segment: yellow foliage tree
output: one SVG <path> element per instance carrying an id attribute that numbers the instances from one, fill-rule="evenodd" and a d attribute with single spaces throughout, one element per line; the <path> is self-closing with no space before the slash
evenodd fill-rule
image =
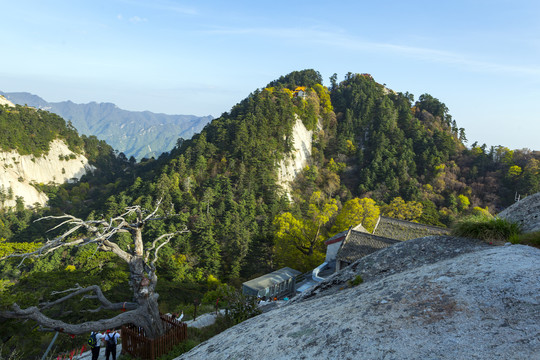
<path id="1" fill-rule="evenodd" d="M 458 206 L 461 211 L 462 211 L 469 208 L 470 204 L 470 201 L 468 197 L 462 194 L 458 195 Z"/>
<path id="2" fill-rule="evenodd" d="M 76 267 L 73 265 L 67 265 L 65 269 L 65 271 L 69 271 L 72 272 L 76 270 Z"/>
<path id="3" fill-rule="evenodd" d="M 361 223 L 364 228 L 370 232 L 372 232 L 376 224 L 380 214 L 380 210 L 373 199 L 369 198 L 355 198 L 346 202 L 336 218 L 336 221 L 332 229 L 332 233 L 338 233 L 347 229 L 351 226 L 355 226 Z"/>
<path id="4" fill-rule="evenodd" d="M 288 266 L 303 271 L 307 271 L 321 264 L 324 258 L 323 241 L 326 237 L 324 233 L 324 226 L 334 217 L 338 210 L 337 204 L 335 199 L 326 199 L 320 191 L 316 191 L 311 197 L 306 218 L 297 218 L 289 212 L 278 215 L 273 222 L 276 227 L 274 248 L 275 260 L 278 266 Z"/>
<path id="5" fill-rule="evenodd" d="M 521 167 L 517 165 L 514 165 L 510 167 L 508 171 L 508 176 L 511 177 L 517 177 L 522 173 L 522 169 Z"/>
<path id="6" fill-rule="evenodd" d="M 328 167 L 331 171 L 335 173 L 339 173 L 340 172 L 346 168 L 346 164 L 342 162 L 338 162 L 336 163 L 333 158 L 331 158 L 328 163 Z"/>
<path id="7" fill-rule="evenodd" d="M 478 216 L 483 216 L 491 218 L 493 217 L 489 211 L 488 207 L 482 208 L 477 206 L 473 208 L 472 214 Z"/>
<path id="8" fill-rule="evenodd" d="M 351 140 L 347 140 L 346 142 L 347 146 L 347 150 L 349 154 L 350 155 L 354 155 L 356 152 L 356 146 L 353 144 Z"/>
<path id="9" fill-rule="evenodd" d="M 383 207 L 383 214 L 390 217 L 403 220 L 414 221 L 418 219 L 422 214 L 423 210 L 423 206 L 421 203 L 414 201 L 405 202 L 401 197 L 396 197 L 387 205 Z"/>
<path id="10" fill-rule="evenodd" d="M 319 98 L 320 104 L 322 108 L 328 111 L 328 112 L 333 111 L 333 107 L 331 103 L 330 94 L 330 93 L 327 88 L 323 86 L 320 84 L 315 84 L 313 87 Z"/>

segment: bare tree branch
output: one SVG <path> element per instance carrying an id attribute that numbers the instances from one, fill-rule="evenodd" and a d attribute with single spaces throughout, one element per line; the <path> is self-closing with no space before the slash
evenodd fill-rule
<path id="1" fill-rule="evenodd" d="M 24 309 L 22 309 L 16 304 L 12 304 L 12 311 L 0 311 L 0 317 L 15 319 L 30 319 L 35 321 L 43 327 L 52 329 L 54 331 L 58 331 L 76 335 L 87 333 L 91 331 L 96 331 L 114 328 L 130 322 L 133 317 L 137 315 L 138 310 L 133 310 L 122 313 L 112 318 L 95 321 L 90 321 L 79 324 L 70 324 L 60 320 L 53 319 L 45 315 L 35 306 Z"/>
<path id="2" fill-rule="evenodd" d="M 157 212 L 162 201 L 161 197 L 156 204 L 155 207 L 155 209 L 141 222 L 145 223 L 151 219 L 153 218 L 153 217 Z"/>
<path id="3" fill-rule="evenodd" d="M 38 308 L 41 310 L 47 309 L 73 298 L 79 295 L 84 294 L 89 292 L 93 292 L 96 294 L 93 296 L 86 296 L 82 298 L 90 298 L 97 299 L 102 304 L 100 308 L 107 310 L 118 310 L 123 308 L 119 305 L 123 305 L 124 309 L 136 309 L 138 305 L 135 303 L 128 302 L 120 303 L 113 303 L 108 300 L 104 295 L 101 289 L 98 285 L 92 285 L 85 288 L 81 287 L 78 283 L 75 288 L 59 291 L 52 292 L 51 295 L 61 294 L 62 293 L 71 292 L 71 293 L 61 298 L 51 302 L 47 302 L 39 304 Z"/>
<path id="4" fill-rule="evenodd" d="M 152 242 L 152 246 L 148 249 L 146 250 L 145 263 L 148 263 L 151 252 L 155 249 L 154 255 L 154 259 L 150 262 L 153 266 L 154 265 L 158 258 L 158 251 L 165 245 L 175 236 L 181 233 L 185 233 L 190 231 L 185 227 L 183 227 L 185 228 L 174 233 L 170 233 L 161 235 Z M 166 240 L 159 244 L 156 249 L 156 244 L 158 244 L 162 239 Z"/>

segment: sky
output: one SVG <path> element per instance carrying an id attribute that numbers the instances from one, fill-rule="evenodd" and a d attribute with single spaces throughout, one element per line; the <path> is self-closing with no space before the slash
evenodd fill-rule
<path id="1" fill-rule="evenodd" d="M 31 92 L 50 102 L 70 100 L 77 103 L 111 102 L 126 110 L 164 113 L 220 116 L 257 89 L 263 88 L 270 82 L 293 71 L 312 69 L 319 71 L 327 87 L 334 72 L 340 82 L 347 73 L 370 73 L 376 81 L 398 92 L 410 92 L 417 98 L 425 92 L 444 102 L 459 126 L 465 129 L 468 142 L 520 149 L 540 150 L 540 0 L 369 1 L 303 1 L 275 1 L 75 0 L 56 1 L 0 0 L 0 90 L 6 92 Z"/>

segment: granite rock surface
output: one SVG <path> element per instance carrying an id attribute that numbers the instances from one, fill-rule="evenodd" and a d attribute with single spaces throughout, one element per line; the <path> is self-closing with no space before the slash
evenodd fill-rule
<path id="1" fill-rule="evenodd" d="M 540 359 L 540 249 L 519 245 L 493 246 L 477 241 L 445 236 L 432 236 L 404 242 L 382 250 L 361 259 L 286 305 L 250 319 L 210 339 L 179 358 L 184 359 L 465 359 Z M 360 274 L 364 280 L 362 284 L 351 287 L 347 282 Z"/>

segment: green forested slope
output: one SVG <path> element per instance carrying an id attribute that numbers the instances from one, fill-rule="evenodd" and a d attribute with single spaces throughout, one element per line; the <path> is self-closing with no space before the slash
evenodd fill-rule
<path id="1" fill-rule="evenodd" d="M 0 106 L 0 144 L 0 149 L 5 150 L 17 150 L 20 154 L 25 155 L 31 154 L 38 156 L 48 152 L 51 141 L 57 138 L 61 138 L 65 140 L 72 151 L 82 153 L 84 143 L 79 137 L 77 132 L 70 124 L 66 126 L 64 119 L 54 114 L 48 112 L 18 105 L 14 108 L 7 106 Z"/>
<path id="2" fill-rule="evenodd" d="M 469 149 L 464 146 L 465 133 L 452 118 L 445 104 L 428 94 L 423 94 L 415 102 L 413 95 L 393 92 L 376 83 L 370 75 L 348 73 L 340 83 L 332 76 L 330 89 L 324 88 L 319 74 L 311 69 L 284 76 L 252 94 L 208 125 L 193 139 L 181 142 L 171 153 L 136 165 L 121 157 L 113 175 L 101 173 L 99 189 L 86 182 L 53 190 L 52 206 L 84 216 L 94 213 L 111 213 L 131 204 L 149 205 L 159 197 L 188 217 L 192 233 L 173 250 L 191 259 L 184 266 L 198 271 L 188 271 L 185 276 L 198 278 L 211 274 L 227 280 L 266 271 L 274 266 L 274 218 L 280 213 L 289 212 L 299 218 L 308 218 L 311 195 L 321 191 L 317 206 L 334 199 L 339 210 L 348 200 L 365 197 L 373 199 L 387 213 L 400 206 L 418 209 L 409 218 L 431 224 L 447 225 L 457 216 L 468 213 L 475 207 L 487 208 L 492 212 L 511 203 L 516 192 L 525 195 L 539 191 L 538 153 L 497 147 L 489 149 L 475 144 Z M 297 179 L 292 203 L 288 201 L 276 184 L 275 166 L 292 148 L 291 132 L 297 115 L 309 129 L 314 130 L 314 148 L 311 162 Z M 298 85 L 307 86 L 305 98 L 293 96 L 292 92 Z M 335 213 L 322 228 L 324 235 L 329 235 L 335 219 Z M 100 148 L 94 139 L 89 154 Z M 19 107 L 17 111 L 41 113 Z"/>

